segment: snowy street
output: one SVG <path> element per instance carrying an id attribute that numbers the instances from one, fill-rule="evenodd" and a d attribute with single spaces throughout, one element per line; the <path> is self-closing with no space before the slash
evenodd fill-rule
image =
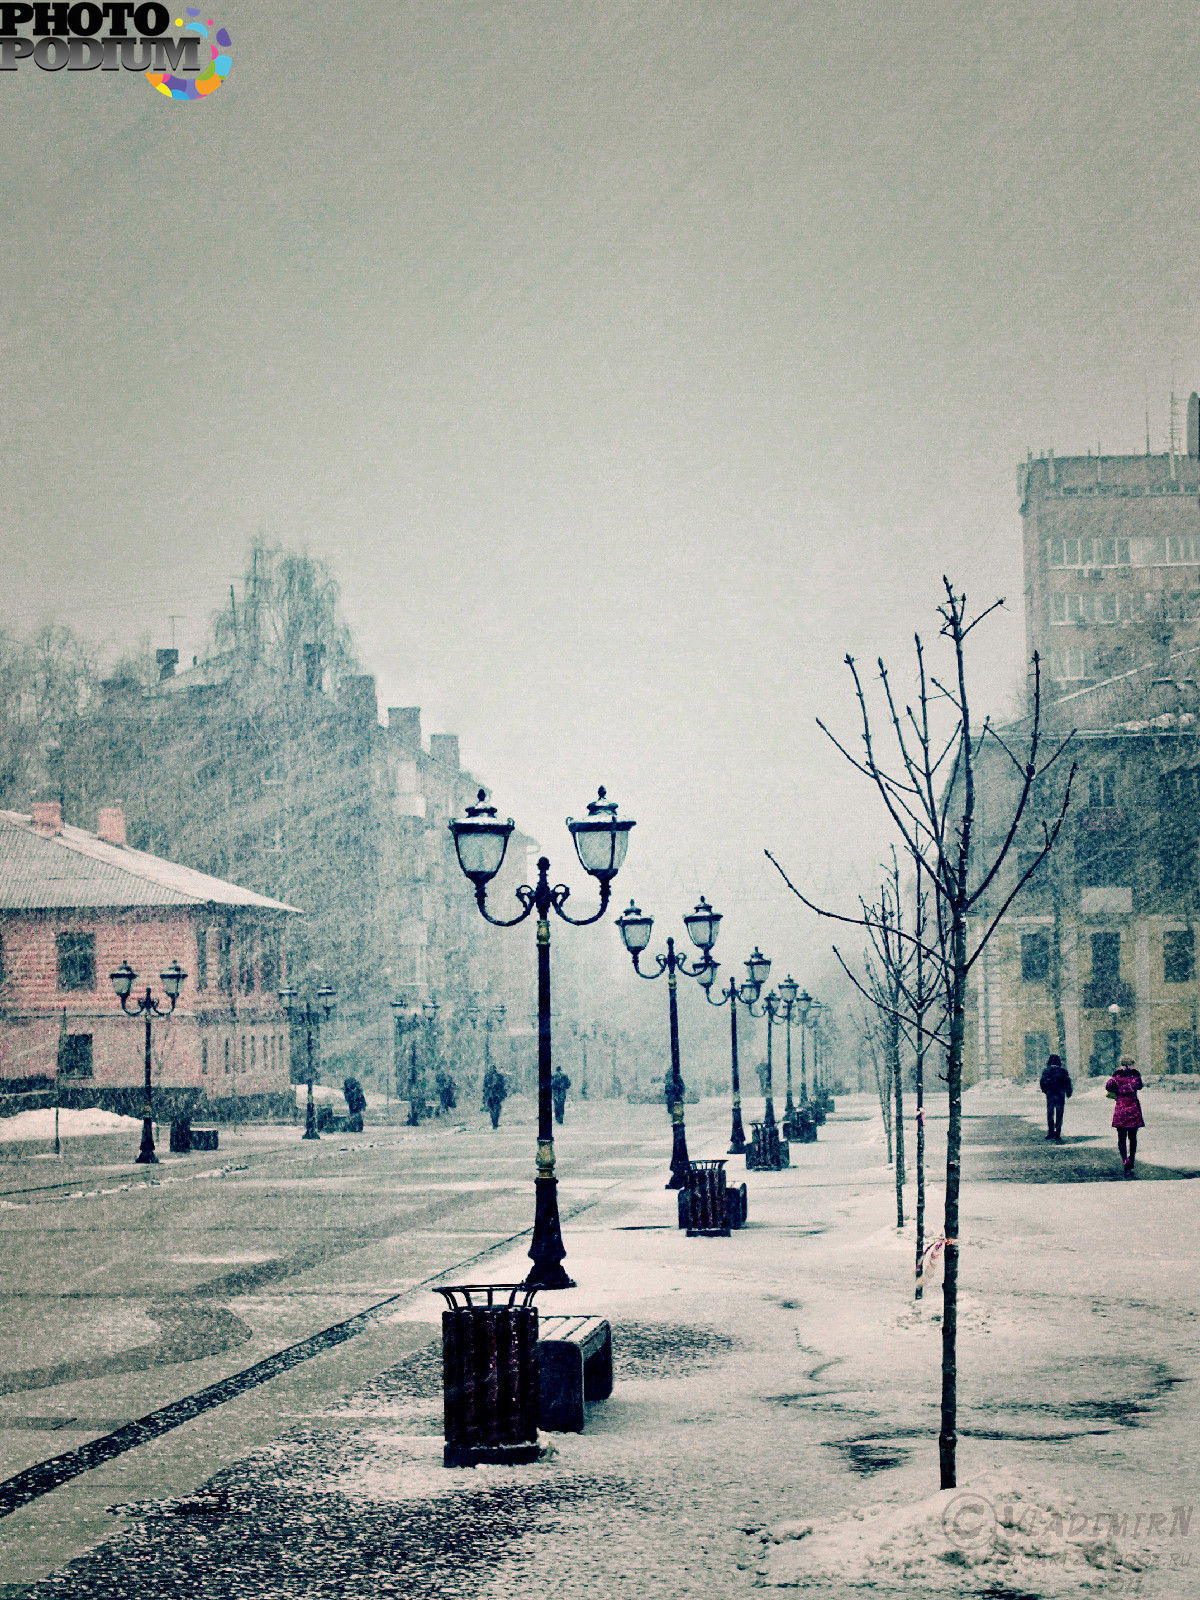
<path id="1" fill-rule="evenodd" d="M 523 1273 L 525 1241 L 503 1242 L 529 1223 L 530 1123 L 374 1131 L 302 1147 L 291 1132 L 247 1130 L 213 1156 L 164 1162 L 151 1189 L 119 1162 L 71 1168 L 78 1198 L 18 1195 L 18 1177 L 49 1181 L 53 1161 L 5 1152 L 5 1317 L 23 1319 L 19 1347 L 44 1352 L 41 1373 L 14 1369 L 8 1342 L 0 1408 L 6 1478 L 394 1295 L 361 1333 L 13 1511 L 2 1523 L 4 1595 L 205 1595 L 736 1596 L 792 1584 L 832 1598 L 855 1579 L 840 1516 L 884 1503 L 911 1508 L 935 1493 L 939 1290 L 913 1308 L 911 1224 L 899 1235 L 877 1107 L 861 1096 L 843 1098 L 815 1146 L 795 1147 L 790 1171 L 749 1175 L 750 1225 L 728 1239 L 688 1239 L 674 1228 L 674 1196 L 663 1191 L 668 1131 L 659 1108 L 599 1102 L 571 1107 L 559 1146 L 567 1262 L 580 1287 L 542 1298 L 543 1311 L 595 1311 L 613 1322 L 617 1386 L 580 1435 L 555 1434 L 536 1467 L 442 1468 L 438 1301 L 423 1285 L 431 1276 L 510 1282 Z M 1197 1475 L 1197 1316 L 1195 1192 L 1182 1176 L 1200 1170 L 1200 1117 L 1191 1094 L 1148 1094 L 1143 1176 L 1121 1182 L 1102 1091 L 1083 1085 L 1068 1107 L 1063 1147 L 1044 1143 L 1040 1094 L 982 1086 L 969 1092 L 960 1319 L 960 1489 L 1003 1482 L 1043 1505 L 1063 1493 L 1091 1520 L 1129 1512 L 1126 1527 L 1090 1554 L 1052 1530 L 1001 1589 L 989 1569 L 970 1575 L 977 1544 L 949 1563 L 903 1538 L 863 1581 L 868 1593 L 1180 1594 L 1200 1558 L 1200 1522 L 1187 1516 Z M 723 1154 L 728 1109 L 706 1101 L 688 1115 L 693 1157 Z M 821 1581 L 820 1537 L 832 1538 L 846 1577 Z M 930 1122 L 930 1171 L 936 1175 L 942 1125 Z M 940 1192 L 931 1184 L 928 1216 L 935 1237 Z"/>

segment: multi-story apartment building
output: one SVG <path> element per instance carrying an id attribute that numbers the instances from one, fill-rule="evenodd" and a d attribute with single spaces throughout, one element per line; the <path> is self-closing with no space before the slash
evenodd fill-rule
<path id="1" fill-rule="evenodd" d="M 1200 638 L 1200 399 L 1191 396 L 1186 453 L 1136 456 L 1032 456 L 1019 468 L 1018 483 L 1022 518 L 1028 655 L 1038 650 L 1050 694 L 1060 694 L 1112 677 L 1143 662 L 1148 651 Z"/>

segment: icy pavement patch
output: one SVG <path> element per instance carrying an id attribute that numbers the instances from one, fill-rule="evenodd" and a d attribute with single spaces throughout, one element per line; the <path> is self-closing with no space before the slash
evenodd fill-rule
<path id="1" fill-rule="evenodd" d="M 58 1114 L 59 1137 L 140 1132 L 142 1125 L 140 1120 L 93 1108 L 81 1109 L 61 1108 Z M 24 1111 L 0 1120 L 0 1141 L 28 1141 L 52 1139 L 55 1134 L 55 1112 L 53 1106 Z"/>
<path id="2" fill-rule="evenodd" d="M 1130 1534 L 1136 1520 L 1126 1513 L 1085 1512 L 1064 1492 L 1051 1486 L 1026 1484 L 1008 1472 L 980 1476 L 970 1488 L 941 1491 L 915 1504 L 893 1502 L 864 1507 L 822 1523 L 782 1524 L 761 1537 L 768 1548 L 755 1580 L 758 1587 L 821 1588 L 930 1596 L 984 1594 L 1056 1597 L 1105 1590 L 1147 1569 L 1153 1559 L 1149 1545 Z"/>

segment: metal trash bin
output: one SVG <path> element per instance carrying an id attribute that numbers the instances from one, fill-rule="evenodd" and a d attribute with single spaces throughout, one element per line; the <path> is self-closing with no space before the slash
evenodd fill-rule
<path id="1" fill-rule="evenodd" d="M 686 1211 L 686 1231 L 688 1236 L 728 1236 L 731 1232 L 725 1195 L 726 1189 L 724 1173 L 725 1160 L 690 1162 L 687 1178 L 688 1205 Z"/>
<path id="2" fill-rule="evenodd" d="M 790 1165 L 790 1153 L 787 1141 L 781 1138 L 778 1125 L 752 1124 L 752 1141 L 745 1158 L 747 1170 L 766 1171 L 780 1171 Z"/>
<path id="3" fill-rule="evenodd" d="M 482 1463 L 521 1464 L 537 1460 L 541 1452 L 536 1438 L 539 1402 L 538 1313 L 532 1302 L 536 1289 L 523 1284 L 437 1286 L 434 1292 L 445 1296 L 448 1308 L 442 1312 L 445 1467 L 473 1466 Z"/>

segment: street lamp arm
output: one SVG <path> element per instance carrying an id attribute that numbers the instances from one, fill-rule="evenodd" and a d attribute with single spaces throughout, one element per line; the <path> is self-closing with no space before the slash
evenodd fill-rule
<path id="1" fill-rule="evenodd" d="M 653 957 L 658 970 L 651 972 L 644 972 L 640 966 L 640 958 L 643 952 L 632 952 L 631 956 L 634 969 L 638 976 L 648 981 L 653 981 L 667 973 L 669 963 L 667 957 L 660 954 Z"/>
<path id="2" fill-rule="evenodd" d="M 132 1007 L 128 1003 L 128 997 L 124 996 L 120 997 L 121 1010 L 127 1015 L 136 1017 L 148 1014 L 159 1017 L 169 1016 L 175 1010 L 176 1000 L 173 996 L 165 1007 L 152 997 L 148 989 L 146 994 L 138 999 Z"/>
<path id="3" fill-rule="evenodd" d="M 708 959 L 705 953 L 693 966 L 689 967 L 686 957 L 680 955 L 676 955 L 676 965 L 681 974 L 687 977 L 695 978 L 706 969 Z"/>
<path id="4" fill-rule="evenodd" d="M 706 1001 L 715 1008 L 719 1008 L 736 998 L 736 983 L 731 979 L 730 985 L 720 992 L 720 998 L 714 1000 L 710 990 L 704 990 Z"/>
<path id="5" fill-rule="evenodd" d="M 603 879 L 600 886 L 600 908 L 592 915 L 576 919 L 564 912 L 563 907 L 570 894 L 570 888 L 561 884 L 554 886 L 551 892 L 551 905 L 561 919 L 574 926 L 585 926 L 598 922 L 605 914 L 611 897 L 611 882 Z"/>
<path id="6" fill-rule="evenodd" d="M 535 909 L 536 903 L 536 892 L 530 885 L 520 885 L 513 893 L 523 908 L 517 916 L 507 919 L 495 917 L 486 908 L 486 883 L 477 883 L 474 888 L 478 907 L 485 920 L 494 926 L 506 928 L 516 926 L 528 919 Z"/>

